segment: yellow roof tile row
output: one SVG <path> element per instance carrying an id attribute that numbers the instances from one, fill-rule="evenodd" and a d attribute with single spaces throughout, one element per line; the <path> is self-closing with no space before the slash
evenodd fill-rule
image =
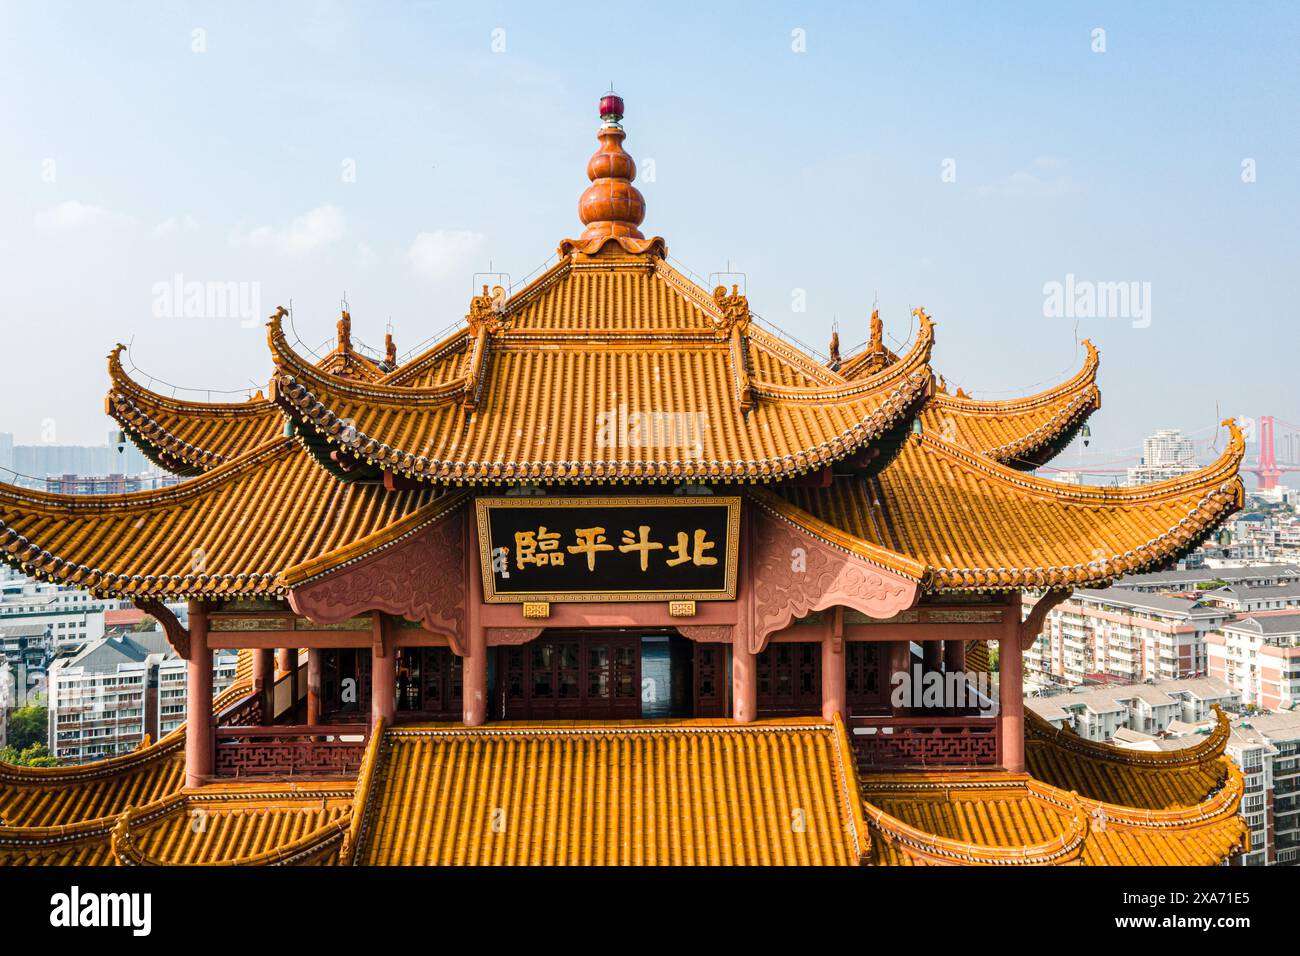
<path id="1" fill-rule="evenodd" d="M 698 720 L 673 723 L 614 722 L 609 724 L 531 725 L 500 724 L 475 730 L 448 727 L 398 728 L 386 732 L 359 836 L 356 862 L 364 864 L 672 865 L 857 864 L 867 851 L 851 752 L 842 728 L 816 720 L 771 721 L 750 725 Z"/>
<path id="2" fill-rule="evenodd" d="M 1241 774 L 1226 759 L 1224 785 L 1195 806 L 1175 811 L 1148 812 L 1092 801 L 1025 776 L 995 772 L 897 775 L 864 780 L 865 812 L 873 831 L 872 862 L 878 865 L 1148 865 L 1213 866 L 1248 848 L 1248 832 L 1237 813 L 1243 791 Z"/>
<path id="3" fill-rule="evenodd" d="M 1057 729 L 1031 711 L 1025 713 L 1025 750 L 1027 766 L 1033 776 L 1052 785 L 1104 803 L 1157 810 L 1174 809 L 1197 805 L 1225 782 L 1227 771 L 1220 759 L 1231 731 L 1228 717 L 1220 711 L 1215 731 L 1184 750 L 1145 752 L 1088 741 L 1070 731 Z"/>
<path id="4" fill-rule="evenodd" d="M 1017 468 L 1032 468 L 1049 460 L 1053 452 L 1064 445 L 1092 412 L 1100 408 L 1100 392 L 1096 385 L 1098 354 L 1091 342 L 1084 339 L 1086 358 L 1081 370 L 1065 382 L 1051 389 L 1025 398 L 991 401 L 939 393 L 930 398 L 920 415 L 923 428 L 948 443 Z"/>
<path id="5" fill-rule="evenodd" d="M 434 520 L 443 512 L 438 500 L 446 493 L 433 487 L 388 493 L 381 485 L 338 482 L 292 439 L 276 439 L 256 451 L 172 488 L 107 496 L 54 495 L 0 484 L 0 558 L 29 574 L 111 595 L 173 599 L 195 595 L 244 596 L 284 593 L 280 572 L 332 552 L 346 560 L 376 531 L 402 532 L 405 520 Z"/>
<path id="6" fill-rule="evenodd" d="M 479 336 L 462 378 L 424 387 L 346 382 L 322 372 L 293 352 L 276 317 L 271 322 L 270 344 L 279 370 L 272 384 L 274 398 L 302 424 L 352 458 L 403 476 L 450 482 L 582 481 L 586 480 L 775 479 L 815 469 L 847 456 L 908 417 L 928 390 L 932 328 L 927 318 L 909 355 L 879 374 L 853 383 L 820 369 L 795 350 L 755 330 L 740 353 L 719 328 L 724 321 L 718 305 L 651 255 L 605 263 L 592 272 L 580 261 L 566 260 L 492 316 L 493 333 Z"/>
<path id="7" fill-rule="evenodd" d="M 177 795 L 163 802 L 124 813 L 116 822 L 111 836 L 111 849 L 116 863 L 131 865 L 278 865 L 337 862 L 350 821 L 353 790 L 328 784 L 298 785 L 215 785 Z"/>
<path id="8" fill-rule="evenodd" d="M 827 488 L 777 486 L 761 498 L 769 503 L 783 499 L 787 518 L 811 527 L 809 516 L 860 542 L 863 547 L 907 557 L 895 570 L 908 575 L 917 562 L 926 569 L 927 586 L 941 591 L 1037 587 L 1069 587 L 1102 583 L 1120 575 L 1162 565 L 1189 551 L 1240 505 L 1245 493 L 1237 471 L 1245 450 L 1241 432 L 1230 422 L 1231 440 L 1218 462 L 1180 478 L 1131 488 L 1105 488 L 1065 484 L 1032 477 L 928 435 L 908 437 L 895 458 L 874 479 L 838 475 Z"/>
<path id="9" fill-rule="evenodd" d="M 835 545 L 937 590 L 1084 586 L 1167 562 L 1188 550 L 1239 505 L 1243 487 L 1236 473 L 1245 445 L 1237 430 L 1219 462 L 1183 478 L 1138 488 L 1106 489 L 1054 483 L 1023 474 L 927 436 L 907 438 L 898 454 L 877 477 L 837 476 L 827 488 L 777 486 L 747 492 L 762 506 Z M 0 485 L 0 558 L 28 573 L 112 595 L 175 598 L 190 596 L 281 595 L 296 581 L 327 572 L 448 514 L 461 497 L 430 486 L 391 492 L 376 484 L 339 482 L 291 439 L 279 439 L 248 455 L 174 488 L 112 496 L 63 496 Z"/>
<path id="10" fill-rule="evenodd" d="M 259 392 L 254 398 L 238 403 L 200 402 L 161 395 L 133 380 L 122 366 L 121 356 L 124 346 L 118 345 L 109 355 L 110 390 L 106 398 L 106 410 L 149 459 L 174 474 L 189 476 L 208 471 L 283 435 L 285 424 L 284 414 Z M 370 360 L 350 350 L 335 349 L 315 364 L 322 370 L 339 377 L 365 381 L 383 381 L 412 387 L 433 385 L 458 375 L 467 337 L 462 330 L 391 373 L 384 373 Z"/>
<path id="11" fill-rule="evenodd" d="M 128 807 L 150 803 L 180 789 L 184 779 L 184 736 L 177 732 L 159 743 L 132 753 L 80 766 L 43 768 L 13 767 L 0 763 L 0 827 L 55 827 L 117 815 Z"/>
<path id="12" fill-rule="evenodd" d="M 120 363 L 124 345 L 118 345 L 109 355 L 110 390 L 106 399 L 106 410 L 122 427 L 136 445 L 155 463 L 173 473 L 188 476 L 209 470 L 279 436 L 283 431 L 283 418 L 274 404 L 261 396 L 239 403 L 204 403 L 166 397 L 145 388 L 130 378 Z"/>

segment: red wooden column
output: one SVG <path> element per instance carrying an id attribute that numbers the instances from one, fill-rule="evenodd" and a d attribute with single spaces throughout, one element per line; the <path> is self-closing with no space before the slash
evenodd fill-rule
<path id="1" fill-rule="evenodd" d="M 189 655 L 187 669 L 186 787 L 199 787 L 214 774 L 213 697 L 213 674 L 212 655 L 208 645 L 208 617 L 203 601 L 191 600 L 189 604 Z"/>
<path id="2" fill-rule="evenodd" d="M 742 635 L 732 644 L 733 719 L 740 724 L 751 722 L 757 719 L 757 666 L 756 655 L 749 651 Z"/>
<path id="3" fill-rule="evenodd" d="M 1019 643 L 1019 608 L 1015 607 L 1014 613 L 1007 616 L 1016 618 L 1008 625 L 1006 635 L 999 642 L 999 729 L 1003 768 L 1010 772 L 1025 772 L 1024 741 L 1023 658 Z"/>
<path id="4" fill-rule="evenodd" d="M 823 718 L 829 721 L 838 713 L 843 718 L 847 718 L 846 687 L 846 657 L 844 635 L 844 607 L 837 606 L 832 609 L 827 635 L 822 640 L 821 668 Z"/>
<path id="5" fill-rule="evenodd" d="M 273 722 L 275 666 L 275 654 L 272 648 L 253 650 L 253 683 L 255 693 L 259 695 L 260 703 L 260 721 L 264 726 Z"/>
<path id="6" fill-rule="evenodd" d="M 372 709 L 371 714 L 372 724 L 382 717 L 386 725 L 391 727 L 395 716 L 396 694 L 396 664 L 394 652 L 387 640 L 382 615 L 378 612 L 374 612 L 373 617 L 374 639 L 372 643 L 371 677 L 372 681 L 371 696 Z"/>
<path id="7" fill-rule="evenodd" d="M 943 658 L 944 642 L 940 641 L 922 641 L 924 673 L 941 671 Z"/>
<path id="8" fill-rule="evenodd" d="M 462 684 L 463 720 L 466 726 L 480 726 L 486 722 L 488 695 L 487 638 L 486 629 L 475 622 L 467 636 L 467 652 L 463 660 Z"/>
<path id="9" fill-rule="evenodd" d="M 309 648 L 307 652 L 307 703 L 306 724 L 311 725 L 320 724 L 321 706 L 322 662 L 321 657 L 322 653 L 319 649 Z"/>
<path id="10" fill-rule="evenodd" d="M 742 509 L 739 538 L 736 611 L 737 623 L 733 628 L 731 654 L 733 720 L 738 723 L 748 723 L 757 720 L 757 655 L 751 650 L 750 641 L 754 626 L 753 592 L 755 568 L 753 553 L 754 528 L 751 510 L 747 503 Z"/>
<path id="11" fill-rule="evenodd" d="M 467 726 L 480 726 L 486 722 L 488 705 L 487 631 L 483 624 L 484 597 L 478 548 L 466 547 L 464 569 L 467 606 L 464 621 L 464 656 L 462 660 L 462 705 L 463 723 Z M 474 541 L 474 529 L 471 519 L 473 512 L 471 508 L 466 510 L 465 525 L 465 541 Z"/>
<path id="12" fill-rule="evenodd" d="M 895 716 L 907 716 L 908 708 L 893 707 L 892 700 L 896 687 L 895 674 L 903 673 L 908 681 L 912 681 L 910 641 L 905 639 L 890 641 L 885 644 L 886 652 L 887 670 L 885 675 L 886 691 L 891 701 L 891 709 Z M 913 687 L 913 700 L 918 689 Z"/>
<path id="13" fill-rule="evenodd" d="M 945 671 L 950 673 L 965 670 L 966 642 L 959 640 L 949 639 L 944 641 L 944 663 Z"/>

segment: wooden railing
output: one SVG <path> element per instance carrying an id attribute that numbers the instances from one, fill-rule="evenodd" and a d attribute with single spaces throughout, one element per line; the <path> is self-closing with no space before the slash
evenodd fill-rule
<path id="1" fill-rule="evenodd" d="M 996 717 L 853 717 L 847 722 L 861 768 L 904 767 L 952 767 L 997 766 L 1001 765 L 1001 741 Z"/>
<path id="2" fill-rule="evenodd" d="M 225 726 L 214 729 L 214 763 L 216 776 L 230 778 L 255 777 L 344 777 L 356 775 L 363 761 L 366 743 L 367 729 L 364 725 L 300 725 L 296 726 Z"/>

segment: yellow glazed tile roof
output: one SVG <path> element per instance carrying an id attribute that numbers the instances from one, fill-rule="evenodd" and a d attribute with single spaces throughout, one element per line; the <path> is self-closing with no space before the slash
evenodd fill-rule
<path id="1" fill-rule="evenodd" d="M 1247 847 L 1247 830 L 1237 813 L 1243 791 L 1241 774 L 1225 761 L 1226 774 L 1219 789 L 1206 795 L 1194 806 L 1168 811 L 1148 811 L 1088 800 L 1027 776 L 994 771 L 979 773 L 911 773 L 867 778 L 863 783 L 864 810 L 872 830 L 872 862 L 878 865 L 1144 865 L 1215 866 Z"/>
<path id="2" fill-rule="evenodd" d="M 106 398 L 106 411 L 150 460 L 172 473 L 189 477 L 214 468 L 283 435 L 285 424 L 284 414 L 259 392 L 251 400 L 235 403 L 199 402 L 160 394 L 133 380 L 123 367 L 121 356 L 125 347 L 119 344 L 109 355 L 110 390 Z M 384 374 L 371 360 L 339 347 L 315 363 L 318 368 L 340 377 L 415 387 L 431 386 L 458 375 L 466 347 L 466 335 L 463 329 L 392 372 Z"/>
<path id="3" fill-rule="evenodd" d="M 904 556 L 910 564 L 896 569 L 913 577 L 919 564 L 929 587 L 943 591 L 1035 587 L 1069 587 L 1104 583 L 1119 575 L 1159 566 L 1189 551 L 1240 505 L 1245 495 L 1238 470 L 1244 451 L 1244 439 L 1235 424 L 1229 423 L 1232 439 L 1217 462 L 1181 478 L 1129 488 L 1105 488 L 1058 483 L 1027 475 L 928 435 L 907 437 L 896 456 L 874 479 L 838 475 L 828 488 L 778 486 L 753 493 L 790 520 L 816 532 L 814 521 L 835 528 L 845 540 L 831 543 Z"/>
<path id="4" fill-rule="evenodd" d="M 59 826 L 116 815 L 130 806 L 149 803 L 180 789 L 183 783 L 184 738 L 182 733 L 174 733 L 162 742 L 132 753 L 78 766 L 46 768 L 14 767 L 0 763 L 0 825 L 12 827 L 36 827 Z"/>
<path id="5" fill-rule="evenodd" d="M 1168 810 L 1197 805 L 1210 793 L 1223 785 L 1228 773 L 1222 755 L 1231 732 L 1228 717 L 1220 711 L 1215 731 L 1183 750 L 1142 751 L 1089 741 L 1068 730 L 1059 730 L 1031 711 L 1026 711 L 1025 750 L 1028 770 L 1036 778 L 1089 799 L 1136 808 Z"/>
<path id="6" fill-rule="evenodd" d="M 852 454 L 910 416 L 930 387 L 928 357 L 933 335 L 927 318 L 909 354 L 881 373 L 853 383 L 831 375 L 764 333 L 740 334 L 748 313 L 728 328 L 727 310 L 651 255 L 597 262 L 595 272 L 575 253 L 510 301 L 499 315 L 484 305 L 470 312 L 475 338 L 461 378 L 418 388 L 400 384 L 347 382 L 321 372 L 295 353 L 285 338 L 278 316 L 271 321 L 270 343 L 278 369 L 271 396 L 306 429 L 341 455 L 400 476 L 451 482 L 583 481 L 587 480 L 774 479 L 813 470 Z"/>
<path id="7" fill-rule="evenodd" d="M 130 865 L 244 865 L 329 864 L 337 861 L 350 823 L 353 790 L 332 785 L 217 785 L 178 794 L 152 805 L 130 810 L 115 821 L 110 844 L 115 863 Z"/>
<path id="8" fill-rule="evenodd" d="M 281 438 L 198 477 L 170 488 L 119 495 L 57 495 L 0 484 L 0 558 L 28 574 L 114 596 L 173 599 L 195 595 L 236 596 L 283 594 L 282 571 L 334 552 L 343 560 L 363 554 L 375 532 L 399 535 L 441 517 L 452 498 L 433 486 L 413 491 L 387 492 L 379 485 L 338 482 L 293 440 Z"/>
<path id="9" fill-rule="evenodd" d="M 697 720 L 666 723 L 617 722 L 605 724 L 496 725 L 475 730 L 448 727 L 398 728 L 386 732 L 358 840 L 356 862 L 366 864 L 841 864 L 857 864 L 866 852 L 852 758 L 843 728 L 817 720 L 770 721 L 751 725 Z"/>
<path id="10" fill-rule="evenodd" d="M 160 741 L 147 744 L 134 752 L 83 764 L 48 768 L 21 767 L 0 763 L 0 829 L 12 829 L 11 837 L 31 837 L 36 829 L 66 830 L 73 825 L 102 823 L 131 807 L 149 804 L 178 792 L 183 784 L 185 729 L 183 724 Z M 240 650 L 233 683 L 213 700 L 213 712 L 220 715 L 224 710 L 251 693 L 252 653 Z"/>
<path id="11" fill-rule="evenodd" d="M 1059 386 L 1026 398 L 993 401 L 976 399 L 939 392 L 928 400 L 920 415 L 923 428 L 947 442 L 970 452 L 982 455 L 1019 469 L 1036 467 L 1050 459 L 1055 451 L 1064 446 L 1092 412 L 1100 408 L 1100 392 L 1096 385 L 1098 354 L 1092 343 L 1085 339 L 1086 359 L 1081 371 Z"/>
<path id="12" fill-rule="evenodd" d="M 273 404 L 259 394 L 248 401 L 236 403 L 205 403 L 167 397 L 147 389 L 130 378 L 122 366 L 121 355 L 126 346 L 118 344 L 109 355 L 110 390 L 106 398 L 106 411 L 150 460 L 169 471 L 187 476 L 209 470 L 279 436 L 283 431 L 283 418 Z"/>

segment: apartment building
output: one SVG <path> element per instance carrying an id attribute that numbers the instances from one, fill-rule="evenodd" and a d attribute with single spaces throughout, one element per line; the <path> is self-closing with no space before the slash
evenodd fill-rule
<path id="1" fill-rule="evenodd" d="M 49 630 L 55 653 L 74 649 L 104 636 L 104 611 L 127 606 L 121 601 L 100 599 L 86 591 L 66 589 L 55 585 L 26 578 L 10 576 L 0 582 L 0 627 L 14 627 L 26 625 L 39 625 Z"/>
<path id="2" fill-rule="evenodd" d="M 1057 727 L 1068 726 L 1081 736 L 1094 741 L 1139 742 L 1132 734 L 1140 734 L 1150 738 L 1213 721 L 1215 705 L 1227 711 L 1239 711 L 1242 705 L 1240 695 L 1222 681 L 1205 678 L 1127 685 L 1111 684 L 1035 698 L 1026 698 L 1025 705 Z"/>
<path id="3" fill-rule="evenodd" d="M 48 665 L 53 655 L 53 643 L 47 626 L 39 624 L 0 625 L 0 665 L 8 666 L 13 685 L 10 691 L 10 707 L 22 707 L 43 686 Z"/>
<path id="4" fill-rule="evenodd" d="M 1211 675 L 1227 683 L 1240 693 L 1244 702 L 1268 709 L 1288 709 L 1300 703 L 1300 612 L 1294 613 L 1263 613 L 1250 615 L 1224 623 L 1219 632 L 1207 637 L 1208 670 Z"/>
<path id="5" fill-rule="evenodd" d="M 1272 586 L 1230 585 L 1203 592 L 1203 601 L 1228 609 L 1237 614 L 1294 609 L 1300 612 L 1300 580 Z"/>
<path id="6" fill-rule="evenodd" d="M 1300 711 L 1245 717 L 1235 724 L 1226 751 L 1242 770 L 1245 788 L 1240 812 L 1250 830 L 1250 851 L 1237 860 L 1238 865 L 1296 865 L 1300 860 Z"/>
<path id="7" fill-rule="evenodd" d="M 1193 593 L 1224 585 L 1238 585 L 1252 587 L 1272 586 L 1300 582 L 1300 566 L 1292 564 L 1258 564 L 1244 567 L 1202 567 L 1129 575 L 1118 578 L 1114 583 L 1116 587 L 1146 593 Z"/>
<path id="8" fill-rule="evenodd" d="M 1176 597 L 1113 586 L 1096 590 L 1080 590 L 1047 615 L 1041 634 L 1025 655 L 1026 676 L 1075 687 L 1089 680 L 1116 680 L 1124 684 L 1203 676 L 1207 672 L 1206 637 L 1231 618 L 1231 612 L 1195 598 Z"/>
<path id="9" fill-rule="evenodd" d="M 1136 485 L 1159 481 L 1180 476 L 1195 470 L 1198 466 L 1194 443 L 1178 429 L 1163 429 L 1144 439 L 1141 464 L 1127 469 L 1127 485 Z"/>
<path id="10" fill-rule="evenodd" d="M 157 678 L 156 723 L 160 737 L 168 734 L 183 724 L 186 718 L 186 662 L 178 657 L 171 657 L 161 662 L 158 667 Z M 238 651 L 215 651 L 213 666 L 214 694 L 219 694 L 234 682 Z"/>
<path id="11" fill-rule="evenodd" d="M 101 638 L 70 657 L 57 659 L 49 669 L 49 748 L 56 757 L 71 762 L 83 762 L 129 752 L 139 746 L 146 734 L 155 740 L 178 724 L 168 709 L 168 721 L 164 725 L 159 673 L 163 665 L 177 658 L 161 630 Z M 235 652 L 220 652 L 214 664 L 214 693 L 221 693 L 233 680 Z M 180 720 L 185 719 L 182 701 Z"/>

